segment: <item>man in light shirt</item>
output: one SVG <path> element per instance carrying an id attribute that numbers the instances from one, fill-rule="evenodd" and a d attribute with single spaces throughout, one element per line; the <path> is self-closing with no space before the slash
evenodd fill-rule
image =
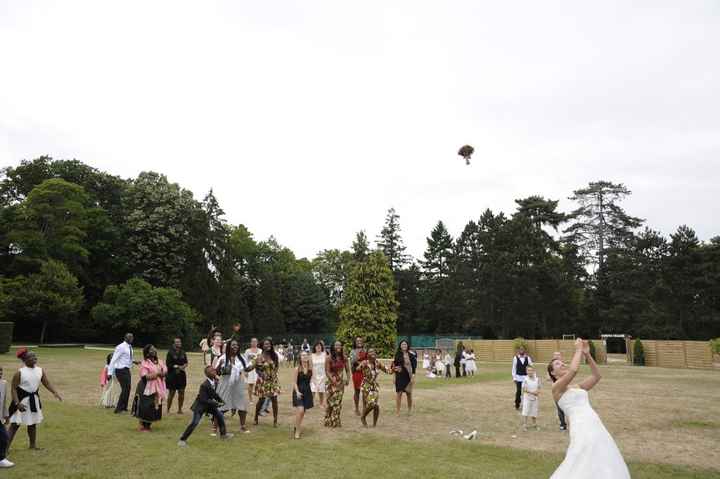
<path id="1" fill-rule="evenodd" d="M 127 412 L 131 386 L 131 368 L 133 364 L 139 364 L 139 361 L 134 361 L 132 345 L 134 338 L 133 333 L 127 333 L 123 342 L 116 346 L 112 357 L 108 367 L 108 375 L 116 378 L 121 387 L 121 393 L 119 397 L 115 411 L 116 415 Z"/>
<path id="2" fill-rule="evenodd" d="M 524 347 L 520 346 L 516 354 L 513 359 L 512 372 L 513 380 L 516 386 L 515 405 L 516 410 L 520 410 L 522 385 L 527 376 L 527 367 L 533 366 L 532 360 L 526 352 Z"/>

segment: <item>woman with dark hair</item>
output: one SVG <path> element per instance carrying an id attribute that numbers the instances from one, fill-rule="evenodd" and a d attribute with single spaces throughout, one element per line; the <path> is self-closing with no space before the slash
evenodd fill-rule
<path id="1" fill-rule="evenodd" d="M 140 379 L 136 387 L 134 400 L 132 406 L 132 412 L 133 416 L 137 417 L 140 423 L 139 431 L 148 432 L 151 430 L 151 423 L 162 420 L 162 404 L 167 396 L 167 391 L 165 381 L 165 377 L 167 373 L 167 369 L 164 363 L 158 359 L 157 350 L 152 344 L 148 344 L 143 349 L 143 360 L 140 366 Z"/>
<path id="2" fill-rule="evenodd" d="M 258 381 L 256 384 L 256 394 L 258 398 L 256 405 L 254 424 L 257 425 L 259 416 L 265 399 L 269 399 L 272 405 L 273 419 L 273 427 L 277 427 L 278 411 L 278 402 L 277 397 L 280 392 L 280 387 L 278 377 L 279 359 L 271 339 L 267 338 L 262 342 L 262 353 L 251 363 L 251 367 L 254 367 L 258 375 Z"/>
<path id="3" fill-rule="evenodd" d="M 10 425 L 6 450 L 8 450 L 21 424 L 27 426 L 30 449 L 38 449 L 36 442 L 37 425 L 43 421 L 42 407 L 39 396 L 40 383 L 47 388 L 59 401 L 63 401 L 60 395 L 51 384 L 44 370 L 37 366 L 37 356 L 26 348 L 20 348 L 15 355 L 25 364 L 13 377 L 11 383 L 11 393 L 12 401 L 9 408 L 9 421 Z"/>
<path id="4" fill-rule="evenodd" d="M 341 427 L 341 423 L 342 401 L 345 387 L 349 384 L 350 372 L 348 361 L 345 356 L 342 341 L 335 341 L 330 353 L 325 362 L 325 369 L 327 378 L 327 386 L 326 384 L 327 396 L 324 426 L 332 428 Z M 345 378 L 343 378 L 343 372 L 345 372 Z"/>
<path id="5" fill-rule="evenodd" d="M 570 432 L 570 441 L 564 461 L 552 475 L 550 479 L 573 479 L 590 477 L 600 479 L 630 479 L 630 474 L 623 458 L 615 442 L 590 404 L 588 392 L 595 387 L 601 378 L 600 371 L 590 353 L 589 343 L 578 338 L 575 344 L 575 353 L 570 364 L 566 364 L 560 359 L 553 359 L 548 365 L 548 373 L 554 382 L 552 389 L 553 397 L 568 417 L 571 425 Z M 583 357 L 590 367 L 591 375 L 572 387 Z"/>
<path id="6" fill-rule="evenodd" d="M 352 376 L 354 392 L 353 397 L 356 415 L 361 415 L 359 406 L 361 394 L 361 387 L 363 379 L 363 373 L 358 369 L 359 363 L 367 359 L 367 352 L 365 347 L 363 337 L 357 336 L 353 341 L 352 347 L 350 353 L 350 369 L 352 373 Z M 363 411 L 365 408 L 365 404 L 363 404 Z"/>
<path id="7" fill-rule="evenodd" d="M 325 370 L 325 364 L 327 356 L 323 343 L 319 341 L 315 343 L 311 356 L 312 372 L 312 377 L 310 385 L 312 393 L 319 396 L 320 405 L 323 409 L 325 406 L 326 377 Z"/>
<path id="8" fill-rule="evenodd" d="M 379 397 L 379 384 L 377 379 L 380 371 L 390 374 L 392 372 L 378 361 L 376 351 L 371 347 L 367 352 L 367 359 L 362 361 L 358 367 L 364 377 L 361 386 L 363 396 L 364 410 L 361 416 L 361 421 L 364 427 L 368 426 L 366 418 L 372 411 L 373 415 L 373 427 L 376 426 L 380 414 Z"/>
<path id="9" fill-rule="evenodd" d="M 166 358 L 166 366 L 168 370 L 166 380 L 166 384 L 168 391 L 167 412 L 170 413 L 174 397 L 177 391 L 178 401 L 178 414 L 183 414 L 184 395 L 187 383 L 186 370 L 188 366 L 188 361 L 186 353 L 182 348 L 182 339 L 178 337 L 174 339 L 173 346 L 168 350 Z"/>
<path id="10" fill-rule="evenodd" d="M 219 381 L 216 390 L 224 404 L 218 409 L 223 413 L 228 411 L 237 412 L 240 423 L 240 428 L 242 432 L 249 432 L 246 427 L 246 422 L 248 399 L 246 377 L 245 373 L 253 367 L 247 365 L 244 357 L 239 352 L 240 348 L 239 343 L 236 339 L 231 339 L 225 348 L 226 352 L 217 359 L 213 365 L 219 376 Z"/>
<path id="11" fill-rule="evenodd" d="M 415 353 L 410 350 L 410 346 L 408 340 L 402 340 L 399 344 L 394 359 L 393 363 L 395 375 L 396 403 L 396 415 L 400 415 L 402 396 L 403 392 L 407 395 L 408 414 L 412 414 L 412 388 L 415 382 L 415 376 L 417 365 L 417 359 Z"/>

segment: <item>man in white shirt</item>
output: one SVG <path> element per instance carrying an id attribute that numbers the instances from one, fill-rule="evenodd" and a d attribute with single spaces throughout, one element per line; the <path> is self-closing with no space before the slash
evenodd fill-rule
<path id="1" fill-rule="evenodd" d="M 513 359 L 512 376 L 516 386 L 515 405 L 516 410 L 520 409 L 522 390 L 522 386 L 527 376 L 527 367 L 533 365 L 531 358 L 527 354 L 524 347 L 520 346 L 518 349 L 517 353 Z"/>
<path id="2" fill-rule="evenodd" d="M 127 412 L 131 386 L 131 368 L 133 364 L 139 364 L 139 362 L 133 360 L 133 353 L 132 344 L 134 337 L 132 333 L 127 333 L 123 342 L 116 346 L 111 360 L 108 366 L 108 375 L 116 378 L 121 387 L 121 392 L 114 412 L 118 414 Z"/>

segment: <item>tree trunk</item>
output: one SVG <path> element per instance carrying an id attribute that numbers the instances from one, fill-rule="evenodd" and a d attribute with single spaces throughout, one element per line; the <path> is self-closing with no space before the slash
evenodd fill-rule
<path id="1" fill-rule="evenodd" d="M 47 327 L 47 320 L 43 320 L 40 336 L 40 343 L 41 345 L 44 344 L 46 331 Z"/>

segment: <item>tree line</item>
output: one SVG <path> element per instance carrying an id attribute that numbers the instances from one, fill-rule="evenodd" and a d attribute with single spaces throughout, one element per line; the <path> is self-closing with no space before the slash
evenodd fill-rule
<path id="1" fill-rule="evenodd" d="M 324 249 L 313 259 L 299 258 L 275 239 L 258 240 L 246 226 L 229 224 L 212 190 L 200 202 L 190 192 L 158 173 L 145 172 L 126 180 L 77 161 L 42 157 L 3 169 L 0 178 L 0 319 L 14 321 L 16 338 L 46 341 L 108 341 L 131 328 L 141 340 L 162 342 L 179 333 L 188 338 L 214 325 L 226 329 L 239 322 L 246 334 L 302 334 L 335 332 L 345 339 L 362 332 L 384 349 L 391 348 L 397 332 L 419 334 L 454 333 L 488 337 L 553 337 L 570 332 L 595 337 L 602 332 L 620 332 L 656 338 L 702 338 L 720 336 L 720 237 L 702 243 L 691 229 L 682 225 L 669 239 L 645 227 L 643 220 L 628 215 L 619 204 L 630 192 L 624 186 L 600 181 L 573 193 L 578 209 L 568 213 L 557 211 L 558 202 L 535 196 L 517 200 L 517 209 L 510 216 L 486 210 L 454 239 L 441 221 L 431 230 L 423 258 L 415 260 L 406 253 L 398 214 L 391 208 L 374 246 L 361 230 L 349 250 Z"/>

